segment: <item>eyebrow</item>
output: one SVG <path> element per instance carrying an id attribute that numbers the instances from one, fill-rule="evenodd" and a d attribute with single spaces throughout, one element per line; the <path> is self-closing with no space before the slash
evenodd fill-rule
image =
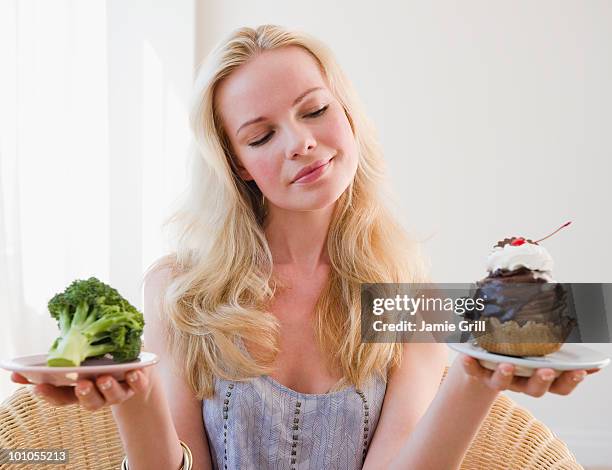
<path id="1" fill-rule="evenodd" d="M 309 94 L 315 91 L 323 89 L 322 87 L 312 87 L 302 93 L 296 98 L 292 104 L 292 107 L 294 107 L 298 104 Z M 262 116 L 255 118 L 247 121 L 240 126 L 236 132 L 236 137 L 242 129 L 247 126 L 265 120 L 266 118 Z"/>

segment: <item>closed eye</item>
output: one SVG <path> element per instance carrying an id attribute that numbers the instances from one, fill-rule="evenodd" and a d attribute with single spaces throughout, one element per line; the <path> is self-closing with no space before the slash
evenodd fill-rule
<path id="1" fill-rule="evenodd" d="M 252 147 L 260 146 L 266 143 L 271 137 L 274 133 L 273 131 L 269 133 L 261 139 L 255 142 L 249 143 L 248 145 Z"/>
<path id="2" fill-rule="evenodd" d="M 329 106 L 330 105 L 326 105 L 314 112 L 306 115 L 308 117 L 317 117 L 324 114 L 328 108 Z"/>
<path id="3" fill-rule="evenodd" d="M 257 141 L 247 144 L 252 147 L 260 146 L 268 142 L 274 133 L 274 131 L 267 134 L 261 139 Z M 324 114 L 330 105 L 326 105 L 318 110 L 312 113 L 306 114 L 305 117 L 310 118 L 315 118 L 320 116 Z"/>

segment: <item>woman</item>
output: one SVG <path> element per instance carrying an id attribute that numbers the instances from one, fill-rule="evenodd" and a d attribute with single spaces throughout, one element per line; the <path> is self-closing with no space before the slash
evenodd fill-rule
<path id="1" fill-rule="evenodd" d="M 177 225 L 176 253 L 153 264 L 145 281 L 145 348 L 163 358 L 156 368 L 133 372 L 124 385 L 108 377 L 98 377 L 95 383 L 80 381 L 76 389 L 39 385 L 35 389 L 54 405 L 78 402 L 90 411 L 111 404 L 131 469 L 179 469 L 187 446 L 193 455 L 193 468 L 311 468 L 315 469 L 458 468 L 470 443 L 500 390 L 512 390 L 539 397 L 547 391 L 568 395 L 587 371 L 566 372 L 554 381 L 552 369 L 542 369 L 529 379 L 514 377 L 512 364 L 501 364 L 494 373 L 483 368 L 473 359 L 459 354 L 440 387 L 448 353 L 445 344 L 361 344 L 360 339 L 360 284 L 427 281 L 416 247 L 382 205 L 383 161 L 375 136 L 346 79 L 325 45 L 306 35 L 267 25 L 236 30 L 212 52 L 198 77 L 191 122 L 197 146 L 192 162 L 191 183 L 182 208 L 169 220 Z"/>

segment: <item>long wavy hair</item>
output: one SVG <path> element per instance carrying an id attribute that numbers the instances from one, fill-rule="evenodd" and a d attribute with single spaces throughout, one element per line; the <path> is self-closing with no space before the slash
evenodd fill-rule
<path id="1" fill-rule="evenodd" d="M 354 179 L 336 202 L 326 244 L 331 266 L 329 278 L 316 304 L 313 324 L 319 344 L 331 368 L 342 372 L 343 378 L 334 388 L 339 389 L 351 384 L 359 387 L 375 373 L 386 379 L 389 368 L 400 363 L 402 343 L 365 343 L 361 341 L 361 307 L 360 284 L 425 282 L 426 274 L 418 243 L 413 240 L 385 207 L 382 189 L 386 186 L 383 157 L 374 128 L 367 118 L 353 89 L 330 51 L 322 42 L 301 31 L 291 31 L 275 25 L 262 25 L 254 29 L 245 27 L 234 31 L 216 46 L 199 69 L 190 119 L 194 142 L 189 168 L 190 181 L 176 208 L 162 226 L 173 226 L 173 252 L 153 263 L 145 272 L 143 283 L 155 270 L 164 269 L 171 274 L 161 293 L 160 311 L 168 330 L 168 342 L 176 366 L 200 400 L 214 395 L 214 376 L 239 381 L 270 373 L 278 348 L 279 323 L 268 307 L 280 282 L 273 275 L 272 257 L 263 229 L 266 211 L 261 192 L 254 181 L 245 181 L 238 176 L 229 141 L 214 103 L 215 92 L 220 82 L 238 68 L 262 52 L 289 46 L 300 46 L 315 59 L 331 91 L 343 106 L 357 143 L 358 165 Z M 245 338 L 258 353 L 246 354 L 239 342 Z"/>

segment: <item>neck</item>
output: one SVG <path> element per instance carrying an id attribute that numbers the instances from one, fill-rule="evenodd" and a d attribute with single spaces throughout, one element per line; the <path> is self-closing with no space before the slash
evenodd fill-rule
<path id="1" fill-rule="evenodd" d="M 305 273 L 312 273 L 319 267 L 323 265 L 329 265 L 330 261 L 326 248 L 327 236 L 335 205 L 332 204 L 322 209 L 307 211 L 289 211 L 269 204 L 268 214 L 264 223 L 264 230 L 273 258 L 274 265 L 284 265 L 293 267 Z"/>

